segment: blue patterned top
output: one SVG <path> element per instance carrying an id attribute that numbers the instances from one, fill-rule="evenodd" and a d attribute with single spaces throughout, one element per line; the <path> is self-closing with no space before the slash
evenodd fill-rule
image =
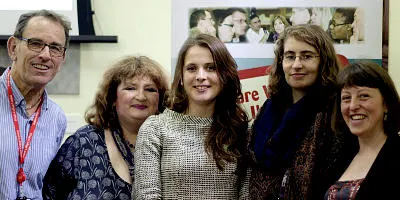
<path id="1" fill-rule="evenodd" d="M 104 130 L 100 130 L 91 125 L 87 125 L 82 127 L 74 134 L 69 137 L 61 147 L 51 164 L 44 180 L 43 199 L 72 199 L 77 200 L 102 199 L 106 200 L 111 199 L 116 199 L 131 200 L 132 186 L 117 175 L 112 166 L 107 150 L 105 139 Z"/>

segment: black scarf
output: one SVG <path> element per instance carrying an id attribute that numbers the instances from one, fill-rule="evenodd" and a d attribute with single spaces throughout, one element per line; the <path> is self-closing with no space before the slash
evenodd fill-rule
<path id="1" fill-rule="evenodd" d="M 282 174 L 286 169 L 292 158 L 294 153 L 300 144 L 307 130 L 307 129 L 314 120 L 319 106 L 318 102 L 322 100 L 315 95 L 307 95 L 288 108 L 282 100 L 272 98 L 267 100 L 260 111 L 259 115 L 254 122 L 253 127 L 253 137 L 252 146 L 257 162 L 264 170 L 268 170 L 269 172 Z"/>

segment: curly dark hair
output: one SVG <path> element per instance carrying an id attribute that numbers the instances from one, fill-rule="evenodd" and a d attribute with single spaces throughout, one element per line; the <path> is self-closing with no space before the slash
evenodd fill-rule
<path id="1" fill-rule="evenodd" d="M 158 90 L 159 97 L 158 109 L 160 113 L 164 108 L 164 103 L 165 95 L 168 90 L 168 79 L 161 67 L 157 62 L 145 56 L 128 56 L 123 58 L 122 58 L 105 71 L 102 82 L 100 83 L 99 88 L 95 96 L 94 102 L 87 110 L 85 114 L 85 119 L 87 123 L 101 129 L 106 129 L 112 127 L 119 127 L 119 122 L 114 112 L 113 105 L 117 98 L 117 89 L 120 84 L 135 77 L 148 77 L 155 83 Z"/>
<path id="2" fill-rule="evenodd" d="M 187 39 L 180 50 L 176 66 L 174 78 L 171 89 L 169 104 L 172 110 L 181 113 L 185 112 L 188 107 L 188 97 L 183 87 L 180 83 L 183 78 L 183 70 L 186 52 L 193 46 L 199 46 L 209 49 L 212 55 L 214 64 L 217 68 L 217 71 L 222 87 L 221 91 L 216 98 L 216 102 L 213 116 L 213 122 L 210 131 L 205 140 L 205 145 L 207 153 L 212 155 L 220 171 L 224 168 L 226 162 L 232 162 L 243 157 L 245 153 L 246 139 L 248 123 L 248 118 L 245 112 L 238 103 L 238 99 L 241 92 L 241 85 L 237 70 L 237 64 L 223 43 L 218 38 L 204 34 L 199 34 Z"/>

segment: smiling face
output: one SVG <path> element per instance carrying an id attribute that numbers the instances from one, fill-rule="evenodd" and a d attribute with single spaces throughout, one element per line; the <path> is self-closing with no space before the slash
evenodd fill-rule
<path id="1" fill-rule="evenodd" d="M 214 61 L 211 53 L 209 49 L 204 47 L 197 46 L 193 46 L 188 49 L 186 54 L 184 58 L 183 75 L 183 85 L 185 92 L 188 96 L 188 100 L 189 110 L 194 110 L 193 108 L 203 107 L 214 108 L 216 98 L 220 93 L 222 89 L 221 83 L 217 72 L 217 68 L 218 67 L 214 66 Z"/>
<path id="2" fill-rule="evenodd" d="M 352 133 L 360 137 L 368 137 L 373 136 L 377 133 L 383 133 L 384 129 L 383 124 L 384 114 L 387 110 L 384 100 L 378 88 L 351 86 L 342 89 L 341 94 L 341 109 L 342 115 L 347 125 Z"/>
<path id="3" fill-rule="evenodd" d="M 282 62 L 283 70 L 285 75 L 285 79 L 288 84 L 292 89 L 294 99 L 300 99 L 312 85 L 316 82 L 318 75 L 318 70 L 320 61 L 319 59 L 317 50 L 312 46 L 304 42 L 297 40 L 293 37 L 289 37 L 284 44 L 284 52 L 283 56 L 284 58 Z M 307 57 L 309 59 L 303 59 Z M 284 59 L 289 58 L 291 59 Z"/>
<path id="4" fill-rule="evenodd" d="M 254 31 L 258 33 L 259 29 L 260 31 L 261 25 L 261 19 L 260 21 L 259 17 L 253 17 L 255 18 L 251 19 L 249 24 L 250 28 L 254 30 Z"/>
<path id="5" fill-rule="evenodd" d="M 11 74 L 14 80 L 20 89 L 23 88 L 36 87 L 41 88 L 43 87 L 52 80 L 60 69 L 65 57 L 65 55 L 61 57 L 50 56 L 49 47 L 45 47 L 40 53 L 30 50 L 27 45 L 27 42 L 13 37 L 11 37 L 8 42 L 8 48 L 9 54 L 13 62 Z M 48 44 L 64 46 L 66 40 L 63 26 L 59 23 L 41 16 L 37 16 L 30 19 L 22 35 L 24 38 L 40 40 Z"/>
<path id="6" fill-rule="evenodd" d="M 135 77 L 124 82 L 119 85 L 117 89 L 117 98 L 115 104 L 118 117 L 120 124 L 133 124 L 142 123 L 149 116 L 158 113 L 159 94 L 155 83 L 148 77 L 144 76 L 139 77 Z"/>

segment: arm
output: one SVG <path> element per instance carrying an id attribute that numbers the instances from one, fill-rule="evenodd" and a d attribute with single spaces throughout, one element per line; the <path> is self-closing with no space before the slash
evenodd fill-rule
<path id="1" fill-rule="evenodd" d="M 242 178 L 241 176 L 238 180 L 240 181 L 239 184 L 240 189 L 239 192 L 239 200 L 244 200 L 249 199 L 249 182 L 251 173 L 251 169 L 249 166 L 244 174 L 243 172 Z"/>
<path id="2" fill-rule="evenodd" d="M 135 158 L 135 174 L 133 194 L 134 199 L 138 200 L 143 199 L 149 200 L 150 199 L 162 199 L 161 178 L 160 170 L 161 168 L 161 151 L 162 147 L 161 132 L 160 130 L 163 125 L 153 116 L 151 116 L 144 122 L 139 130 L 135 151 L 134 160 Z"/>
<path id="3" fill-rule="evenodd" d="M 43 182 L 43 189 L 42 191 L 43 199 L 66 199 L 69 193 L 75 188 L 77 184 L 77 180 L 73 178 L 74 160 L 74 153 L 79 147 L 79 145 L 74 148 L 74 144 L 79 144 L 79 137 L 78 139 L 75 134 L 68 138 L 59 150 L 56 156 L 51 163 L 45 176 Z"/>

